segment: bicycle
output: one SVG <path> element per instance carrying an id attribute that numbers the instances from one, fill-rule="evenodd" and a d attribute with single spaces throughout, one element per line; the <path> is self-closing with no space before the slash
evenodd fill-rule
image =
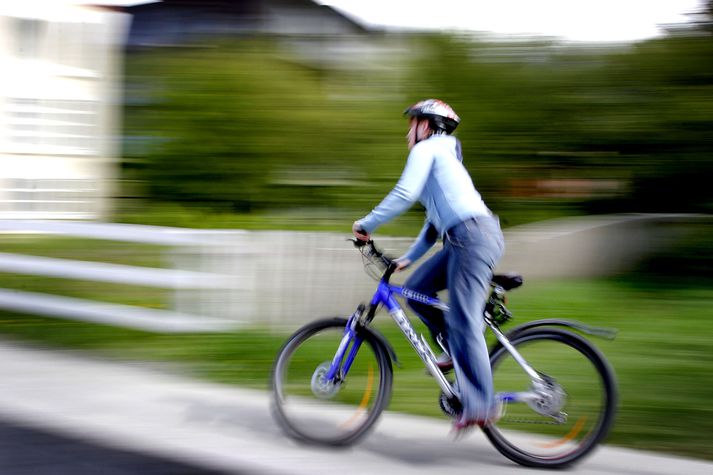
<path id="1" fill-rule="evenodd" d="M 495 336 L 496 342 L 490 351 L 496 397 L 503 407 L 500 419 L 481 428 L 492 445 L 507 458 L 524 466 L 560 468 L 581 460 L 605 438 L 613 422 L 617 400 L 617 389 L 614 373 L 604 357 L 587 339 L 572 330 L 591 335 L 613 338 L 614 331 L 589 327 L 577 322 L 554 319 L 532 321 L 513 329 L 506 335 L 499 328 L 513 317 L 505 305 L 506 292 L 522 285 L 522 277 L 514 274 L 493 275 L 491 293 L 484 310 L 485 322 Z M 276 358 L 272 375 L 272 404 L 274 416 L 289 436 L 302 441 L 334 446 L 353 444 L 371 429 L 390 400 L 393 373 L 392 362 L 398 362 L 394 350 L 383 335 L 370 325 L 380 307 L 385 307 L 413 347 L 440 388 L 439 405 L 448 417 L 456 417 L 460 408 L 458 386 L 450 372 L 439 369 L 434 353 L 422 334 L 419 338 L 395 296 L 418 301 L 447 311 L 447 305 L 439 299 L 405 288 L 393 285 L 389 281 L 395 269 L 393 261 L 376 248 L 374 242 L 352 241 L 361 251 L 369 270 L 376 263 L 384 271 L 369 305 L 360 304 L 349 319 L 339 318 L 319 320 L 300 328 L 286 341 Z"/>

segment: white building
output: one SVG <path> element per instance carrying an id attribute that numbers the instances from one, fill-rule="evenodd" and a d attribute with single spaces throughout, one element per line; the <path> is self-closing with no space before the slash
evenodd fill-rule
<path id="1" fill-rule="evenodd" d="M 106 7 L 96 6 L 76 0 L 24 0 L 0 2 L 0 218 L 75 219 L 92 219 L 104 217 L 108 210 L 108 198 L 117 167 L 119 150 L 120 72 L 122 49 L 128 26 L 129 16 Z"/>

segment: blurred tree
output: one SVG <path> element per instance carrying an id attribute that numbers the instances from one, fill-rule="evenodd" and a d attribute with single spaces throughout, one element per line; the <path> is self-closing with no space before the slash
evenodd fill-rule
<path id="1" fill-rule="evenodd" d="M 696 18 L 693 22 L 695 27 L 701 31 L 709 33 L 713 33 L 713 0 L 708 0 L 702 5 L 701 11 L 693 14 Z"/>
<path id="2" fill-rule="evenodd" d="M 705 185 L 711 175 L 712 136 L 705 131 L 713 130 L 713 74 L 708 66 L 713 58 L 713 44 L 707 36 L 689 34 L 644 42 L 629 48 L 589 50 L 581 48 L 565 48 L 541 42 L 509 44 L 474 43 L 469 39 L 433 38 L 419 67 L 427 80 L 420 94 L 440 96 L 453 102 L 464 119 L 459 134 L 463 140 L 467 163 L 476 179 L 485 178 L 479 185 L 501 215 L 522 210 L 543 194 L 537 183 L 560 181 L 564 186 L 577 179 L 584 189 L 579 195 L 560 189 L 561 198 L 539 202 L 541 206 L 564 206 L 574 212 L 663 211 L 711 211 L 713 192 Z M 608 187 L 596 185 L 597 179 L 607 183 L 621 182 L 619 186 Z M 614 190 L 603 198 L 594 193 L 597 189 Z"/>
<path id="3" fill-rule="evenodd" d="M 405 125 L 398 114 L 408 104 L 427 97 L 438 97 L 452 103 L 463 119 L 458 134 L 463 141 L 466 163 L 486 199 L 507 224 L 586 212 L 657 211 L 710 211 L 713 206 L 713 190 L 707 185 L 713 170 L 713 71 L 713 43 L 708 32 L 710 16 L 687 30 L 668 37 L 620 47 L 566 47 L 554 41 L 490 42 L 444 35 L 398 37 L 409 58 L 386 69 L 333 69 L 296 62 L 270 39 L 242 40 L 211 49 L 165 49 L 128 57 L 130 96 L 144 98 L 128 102 L 126 128 L 130 137 L 144 137 L 145 146 L 127 148 L 126 170 L 146 185 L 150 200 L 199 204 L 215 209 L 244 212 L 295 207 L 365 210 L 392 187 L 403 166 Z"/>
<path id="4" fill-rule="evenodd" d="M 339 83 L 338 73 L 309 67 L 290 60 L 268 39 L 226 43 L 215 49 L 157 50 L 131 56 L 128 72 L 130 98 L 126 116 L 126 129 L 129 137 L 145 137 L 143 147 L 127 147 L 126 170 L 146 184 L 146 192 L 152 200 L 207 206 L 216 210 L 246 212 L 268 208 L 336 206 L 342 200 L 364 195 L 350 192 L 344 188 L 359 186 L 358 180 L 367 176 L 361 171 L 390 149 L 382 131 L 400 124 L 379 115 L 387 108 L 348 98 L 349 85 L 339 92 L 346 99 L 330 99 L 331 82 Z"/>

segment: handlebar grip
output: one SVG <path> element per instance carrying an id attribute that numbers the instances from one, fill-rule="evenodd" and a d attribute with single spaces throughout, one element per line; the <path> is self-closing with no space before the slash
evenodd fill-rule
<path id="1" fill-rule="evenodd" d="M 363 228 L 361 227 L 357 227 L 359 228 L 356 228 L 355 232 L 360 235 L 365 237 L 368 236 L 368 232 Z"/>
<path id="2" fill-rule="evenodd" d="M 360 248 L 370 244 L 371 241 L 365 241 L 357 239 L 351 239 L 351 240 L 356 248 Z"/>

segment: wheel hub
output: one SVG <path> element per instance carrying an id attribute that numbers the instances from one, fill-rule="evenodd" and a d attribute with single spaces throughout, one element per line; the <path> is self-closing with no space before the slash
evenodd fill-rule
<path id="1" fill-rule="evenodd" d="M 540 414 L 560 419 L 563 415 L 562 409 L 566 403 L 567 395 L 560 385 L 550 378 L 546 378 L 544 382 L 533 383 L 533 390 L 538 396 L 538 398 L 527 401 L 527 404 L 536 412 Z"/>
<path id="2" fill-rule="evenodd" d="M 331 362 L 324 362 L 317 367 L 311 379 L 311 388 L 313 393 L 317 398 L 324 399 L 331 399 L 339 390 L 341 383 L 333 380 L 327 380 L 326 377 L 331 366 Z"/>

